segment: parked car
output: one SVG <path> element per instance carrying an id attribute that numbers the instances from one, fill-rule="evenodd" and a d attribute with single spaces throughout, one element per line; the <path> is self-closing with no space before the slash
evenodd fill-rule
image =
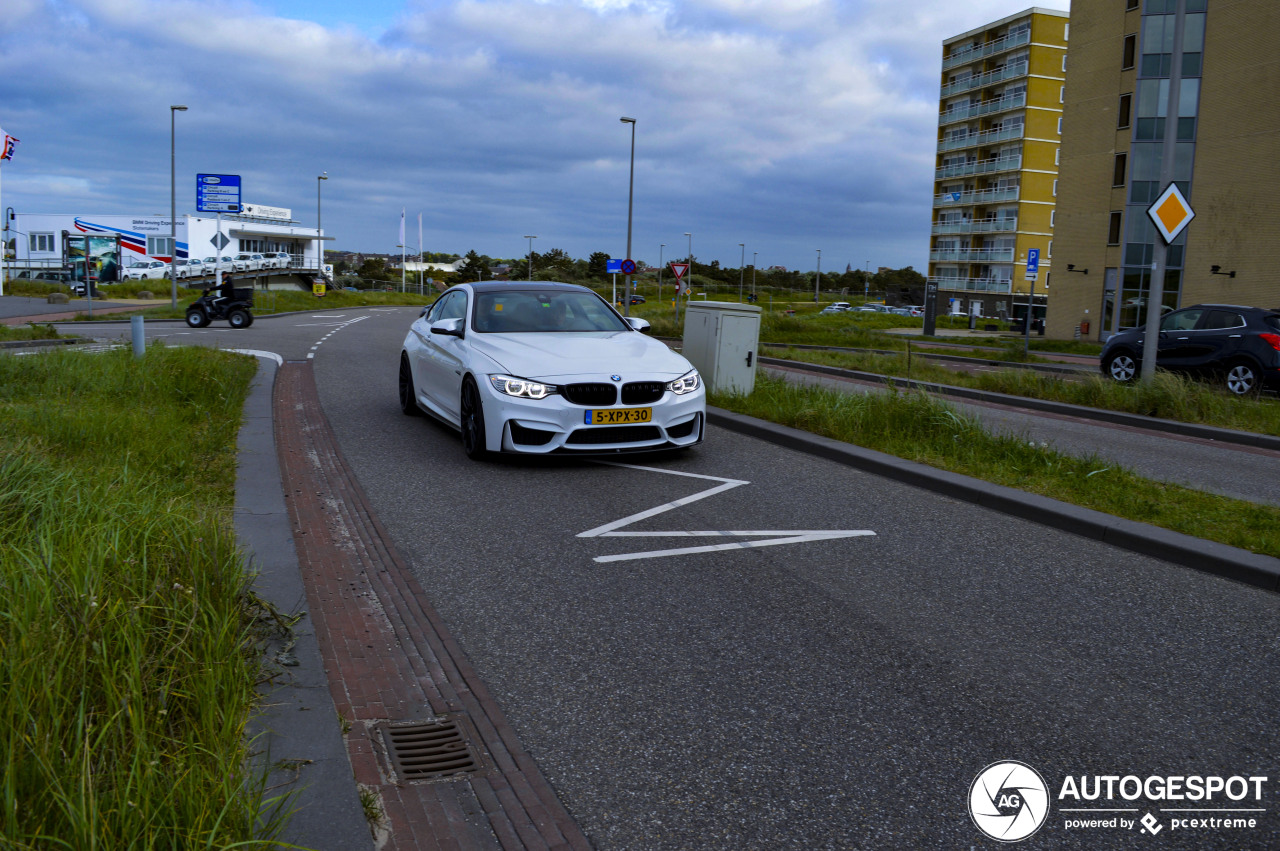
<path id="1" fill-rule="evenodd" d="M 847 308 L 843 308 L 835 304 L 824 307 L 819 313 L 824 315 L 837 314 L 847 312 Z"/>
<path id="2" fill-rule="evenodd" d="M 284 269 L 288 268 L 291 262 L 291 255 L 287 252 L 273 252 L 265 254 L 265 263 L 264 268 L 271 268 Z"/>
<path id="3" fill-rule="evenodd" d="M 641 295 L 633 293 L 630 298 L 630 305 L 646 304 L 646 298 Z M 619 297 L 618 304 L 622 305 L 622 297 Z"/>
<path id="4" fill-rule="evenodd" d="M 171 270 L 169 264 L 165 264 L 165 276 L 170 275 L 171 271 L 176 272 L 177 278 L 182 279 L 202 275 L 202 265 L 199 260 L 185 259 L 175 259 Z"/>
<path id="5" fill-rule="evenodd" d="M 851 304 L 847 302 L 835 302 L 828 306 L 835 309 L 835 311 L 847 311 L 851 310 Z"/>
<path id="6" fill-rule="evenodd" d="M 265 269 L 272 268 L 272 266 L 268 264 L 266 257 L 260 253 L 254 253 L 250 255 L 252 261 L 257 264 L 256 269 Z"/>
<path id="7" fill-rule="evenodd" d="M 1280 310 L 1221 304 L 1199 304 L 1170 312 L 1161 318 L 1157 350 L 1157 367 L 1221 382 L 1228 391 L 1238 396 L 1250 395 L 1265 387 L 1280 389 Z M 1131 328 L 1109 337 L 1099 360 L 1103 374 L 1119 382 L 1133 381 L 1140 371 L 1146 328 Z"/>
<path id="8" fill-rule="evenodd" d="M 463 449 L 469 457 L 480 458 L 491 452 L 532 454 L 609 455 L 690 447 L 703 441 L 706 401 L 702 380 L 689 361 L 659 341 L 643 335 L 650 323 L 635 316 L 625 320 L 608 302 L 586 287 L 562 283 L 479 282 L 456 285 L 445 292 L 414 322 L 403 343 L 398 372 L 399 404 L 407 416 L 427 412 L 462 433 Z"/>
<path id="9" fill-rule="evenodd" d="M 889 308 L 887 305 L 878 303 L 867 303 L 856 309 L 862 312 L 872 312 L 885 313 L 889 312 Z"/>
<path id="10" fill-rule="evenodd" d="M 153 278 L 162 278 L 167 276 L 167 264 L 156 259 L 131 263 L 120 270 L 120 280 L 141 280 Z"/>
<path id="11" fill-rule="evenodd" d="M 202 263 L 205 274 L 215 274 L 216 270 L 219 265 L 219 258 L 215 256 L 203 258 Z M 228 273 L 234 270 L 234 260 L 231 256 L 223 255 L 220 262 L 221 268 L 224 273 Z"/>
<path id="12" fill-rule="evenodd" d="M 255 271 L 260 268 L 259 261 L 254 259 L 255 255 L 248 252 L 241 252 L 234 256 L 233 261 L 233 271 Z"/>

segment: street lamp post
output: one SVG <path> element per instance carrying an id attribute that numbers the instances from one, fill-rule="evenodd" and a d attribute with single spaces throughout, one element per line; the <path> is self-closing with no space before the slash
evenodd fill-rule
<path id="1" fill-rule="evenodd" d="M 176 236 L 176 160 L 175 137 L 175 117 L 177 111 L 187 111 L 188 107 L 184 105 L 171 105 L 171 214 L 170 245 L 171 307 L 177 309 Z M 90 290 L 90 282 L 86 274 L 86 291 Z M 117 266 L 123 258 L 117 258 Z M 86 249 L 86 258 L 89 253 Z"/>
<path id="2" fill-rule="evenodd" d="M 741 304 L 743 300 L 744 275 L 745 273 L 745 243 L 739 243 L 741 251 L 740 268 L 740 285 L 739 300 Z"/>
<path id="3" fill-rule="evenodd" d="M 821 274 L 821 249 L 817 249 L 817 272 L 815 282 L 815 294 L 814 298 L 815 304 L 819 301 L 820 284 Z"/>
<path id="4" fill-rule="evenodd" d="M 756 276 L 757 260 L 758 252 L 753 252 L 753 281 L 752 294 L 757 296 L 756 280 Z"/>
<path id="5" fill-rule="evenodd" d="M 323 277 L 323 244 L 321 210 L 321 181 L 327 180 L 327 170 L 317 177 L 317 272 L 319 276 Z"/>
<path id="6" fill-rule="evenodd" d="M 869 300 L 869 260 L 865 262 L 864 277 L 864 300 Z"/>
<path id="7" fill-rule="evenodd" d="M 688 269 L 685 271 L 688 276 L 688 282 L 685 286 L 686 289 L 691 289 L 691 285 L 693 274 L 694 266 L 692 250 L 692 232 L 683 233 L 688 237 Z M 678 289 L 676 302 L 677 308 L 677 322 L 679 319 L 679 291 Z"/>
<path id="8" fill-rule="evenodd" d="M 525 235 L 525 237 L 529 242 L 528 265 L 528 280 L 532 282 L 532 266 L 533 262 L 532 257 L 532 239 L 537 238 L 537 235 Z"/>
<path id="9" fill-rule="evenodd" d="M 663 255 L 666 243 L 660 245 L 660 258 L 658 280 L 658 286 L 657 299 L 659 306 L 661 301 L 662 280 L 664 259 L 663 261 Z"/>
<path id="10" fill-rule="evenodd" d="M 626 259 L 631 260 L 633 195 L 634 183 L 634 162 L 636 118 L 622 117 L 620 121 L 631 125 L 631 144 L 627 232 Z M 628 273 L 624 277 L 624 315 L 629 316 L 632 290 L 632 274 Z"/>

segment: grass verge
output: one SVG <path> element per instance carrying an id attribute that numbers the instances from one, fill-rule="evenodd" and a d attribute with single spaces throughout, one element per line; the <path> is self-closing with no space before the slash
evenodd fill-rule
<path id="1" fill-rule="evenodd" d="M 231 526 L 235 465 L 229 462 L 255 362 L 247 357 L 207 349 L 151 347 L 140 361 L 124 350 L 90 356 L 69 351 L 0 361 L 0 519 L 0 760 L 0 848 L 134 849 L 251 847 L 280 826 L 262 782 L 248 766 L 245 730 L 259 664 L 250 627 L 248 580 Z"/>
<path id="2" fill-rule="evenodd" d="M 1214 386 L 1162 371 L 1149 383 L 1120 384 L 1093 373 L 1065 376 L 1028 370 L 1008 369 L 969 373 L 939 366 L 922 358 L 907 359 L 906 355 L 880 355 L 792 349 L 770 349 L 763 354 L 771 357 L 994 392 L 1271 435 L 1280 437 L 1280 410 L 1273 399 L 1234 397 Z"/>
<path id="3" fill-rule="evenodd" d="M 963 416 L 945 402 L 922 392 L 850 394 L 819 387 L 795 385 L 761 373 L 750 396 L 713 394 L 711 404 L 746 415 L 792 427 L 972 477 L 1197 537 L 1280 558 L 1280 509 L 1148 480 L 1098 457 L 1078 458 L 1014 437 L 987 433 L 976 419 Z"/>
<path id="4" fill-rule="evenodd" d="M 43 325 L 29 323 L 23 326 L 14 326 L 0 325 L 0 342 L 17 341 L 26 341 L 56 339 L 60 337 L 52 325 L 47 324 Z"/>

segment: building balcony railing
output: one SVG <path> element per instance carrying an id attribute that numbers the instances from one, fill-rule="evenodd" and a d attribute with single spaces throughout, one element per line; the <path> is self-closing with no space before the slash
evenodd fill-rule
<path id="1" fill-rule="evenodd" d="M 939 290 L 976 292 L 1012 293 L 1012 280 L 1005 280 L 989 278 L 966 278 L 938 277 L 930 276 L 927 283 L 936 284 Z"/>
<path id="2" fill-rule="evenodd" d="M 1002 233 L 1012 233 L 1017 231 L 1017 222 L 1016 218 L 992 218 L 972 220 L 937 222 L 932 225 L 932 233 L 936 235 L 945 234 Z"/>
<path id="3" fill-rule="evenodd" d="M 941 180 L 983 174 L 989 174 L 1007 171 L 1017 171 L 1021 169 L 1022 159 L 1021 155 L 1000 157 L 944 166 L 937 168 L 935 174 L 935 180 Z"/>
<path id="4" fill-rule="evenodd" d="M 1029 29 L 1020 32 L 1007 35 L 979 45 L 969 45 L 955 50 L 944 58 L 942 67 L 944 71 L 966 63 L 975 61 L 1030 43 L 1031 35 Z"/>
<path id="5" fill-rule="evenodd" d="M 1023 138 L 1025 134 L 1025 125 L 1019 124 L 1011 127 L 985 131 L 965 136 L 940 140 L 938 147 L 938 152 L 945 152 L 970 147 L 989 145 L 995 143 Z"/>
<path id="6" fill-rule="evenodd" d="M 954 193 L 942 193 L 934 197 L 934 207 L 965 205 L 977 205 L 1018 200 L 1020 193 L 1019 187 L 1004 188 Z"/>
<path id="7" fill-rule="evenodd" d="M 954 106 L 940 113 L 939 125 L 944 125 L 996 113 L 1024 107 L 1026 103 L 1026 92 L 1020 92 L 1016 94 L 965 105 Z"/>
<path id="8" fill-rule="evenodd" d="M 941 263 L 1011 263 L 1014 259 L 1014 248 L 1000 249 L 983 248 L 985 249 L 957 249 L 933 251 L 930 254 L 930 262 Z"/>
<path id="9" fill-rule="evenodd" d="M 958 80 L 952 83 L 942 86 L 940 97 L 944 98 L 975 89 L 984 87 L 1008 80 L 1024 76 L 1028 73 L 1029 64 L 1026 60 L 981 74 Z"/>

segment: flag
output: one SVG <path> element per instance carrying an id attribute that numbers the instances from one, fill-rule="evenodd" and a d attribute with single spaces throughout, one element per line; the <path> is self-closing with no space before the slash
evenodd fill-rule
<path id="1" fill-rule="evenodd" d="M 405 210 L 403 207 L 402 210 L 399 232 L 399 244 L 404 247 L 405 241 Z"/>
<path id="2" fill-rule="evenodd" d="M 0 128 L 0 136 L 3 140 L 3 144 L 0 148 L 0 160 L 11 160 L 13 155 L 16 144 L 19 140 L 9 135 Z"/>

